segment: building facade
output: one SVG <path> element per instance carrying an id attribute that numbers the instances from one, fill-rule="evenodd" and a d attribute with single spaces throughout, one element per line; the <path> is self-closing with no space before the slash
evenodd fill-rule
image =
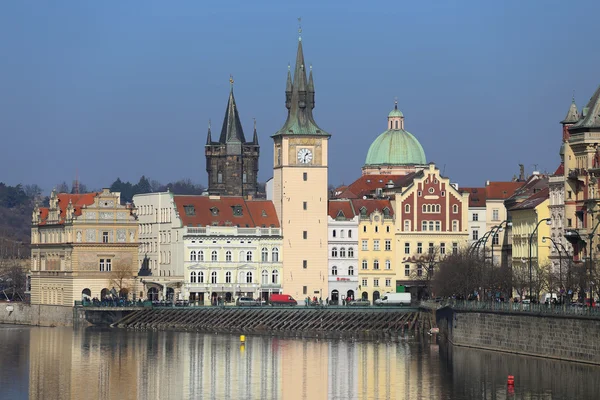
<path id="1" fill-rule="evenodd" d="M 283 261 L 284 265 L 283 286 L 284 293 L 300 298 L 315 296 L 325 298 L 328 291 L 328 226 L 327 222 L 328 196 L 328 143 L 330 135 L 316 124 L 312 111 L 315 105 L 315 93 L 312 68 L 307 81 L 302 43 L 299 39 L 293 80 L 289 70 L 286 88 L 286 106 L 288 113 L 286 121 L 280 130 L 273 135 L 274 149 L 273 201 L 285 239 L 283 245 Z"/>
<path id="2" fill-rule="evenodd" d="M 73 306 L 75 301 L 96 298 L 100 299 L 110 296 L 125 296 L 131 299 L 144 294 L 139 292 L 137 276 L 138 272 L 138 224 L 136 215 L 132 207 L 121 205 L 120 194 L 104 189 L 101 193 L 67 194 L 52 192 L 49 201 L 49 207 L 37 207 L 33 210 L 31 237 L 31 303 Z"/>
<path id="3" fill-rule="evenodd" d="M 253 141 L 246 142 L 233 92 L 233 81 L 231 77 L 231 88 L 220 136 L 218 141 L 212 141 L 211 127 L 209 126 L 205 148 L 206 168 L 208 175 L 208 190 L 210 194 L 234 196 L 256 195 L 258 188 L 259 149 L 258 136 L 255 122 L 254 127 Z"/>
<path id="4" fill-rule="evenodd" d="M 389 292 L 396 292 L 396 287 L 394 267 L 394 212 L 391 201 L 387 199 L 353 199 L 351 203 L 359 216 L 358 237 L 359 287 L 360 297 L 374 302 Z"/>
<path id="5" fill-rule="evenodd" d="M 328 297 L 332 305 L 342 305 L 344 299 L 355 299 L 358 292 L 359 277 L 358 262 L 358 254 L 359 218 L 354 209 L 351 200 L 329 200 L 328 226 L 329 234 L 328 242 L 329 252 L 329 292 Z"/>
<path id="6" fill-rule="evenodd" d="M 283 246 L 280 225 L 272 202 L 263 200 L 246 200 L 242 197 L 198 196 L 174 196 L 174 201 L 182 223 L 184 283 L 182 289 L 182 297 L 193 303 L 208 305 L 220 302 L 230 303 L 239 297 L 248 297 L 268 299 L 271 293 L 281 293 L 283 272 L 282 254 L 281 250 Z"/>

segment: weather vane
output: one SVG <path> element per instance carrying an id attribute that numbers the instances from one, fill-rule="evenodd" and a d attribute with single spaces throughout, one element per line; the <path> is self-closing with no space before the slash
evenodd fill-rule
<path id="1" fill-rule="evenodd" d="M 298 20 L 298 29 L 299 37 L 299 41 L 301 41 L 302 28 L 301 27 L 301 17 L 299 17 Z"/>
<path id="2" fill-rule="evenodd" d="M 234 81 L 233 76 L 234 75 L 230 74 L 230 78 L 229 81 L 232 86 L 233 86 Z"/>

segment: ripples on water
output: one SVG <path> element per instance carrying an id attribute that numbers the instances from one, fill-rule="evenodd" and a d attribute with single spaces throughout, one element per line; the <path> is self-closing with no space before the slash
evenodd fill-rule
<path id="1" fill-rule="evenodd" d="M 310 399 L 491 399 L 600 399 L 600 368 L 595 367 L 460 348 L 447 349 L 414 337 L 397 343 L 385 343 L 283 339 L 248 335 L 245 345 L 241 345 L 237 336 L 173 332 L 140 332 L 95 328 L 76 330 L 65 328 L 44 328 L 0 325 L 0 399 Z M 514 375 L 516 383 L 514 393 L 507 391 L 506 380 L 508 374 Z"/>

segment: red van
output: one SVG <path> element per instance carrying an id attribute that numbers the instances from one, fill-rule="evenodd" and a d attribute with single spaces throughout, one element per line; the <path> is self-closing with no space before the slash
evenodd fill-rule
<path id="1" fill-rule="evenodd" d="M 286 294 L 271 294 L 269 304 L 274 305 L 295 306 L 297 305 L 297 301 L 291 296 Z"/>

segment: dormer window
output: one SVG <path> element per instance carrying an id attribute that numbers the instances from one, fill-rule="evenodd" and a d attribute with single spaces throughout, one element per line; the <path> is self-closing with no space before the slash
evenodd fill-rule
<path id="1" fill-rule="evenodd" d="M 336 219 L 345 219 L 345 216 L 342 210 L 339 210 L 337 214 Z"/>
<path id="2" fill-rule="evenodd" d="M 262 210 L 261 216 L 263 217 L 267 217 L 267 214 L 265 210 Z"/>
<path id="3" fill-rule="evenodd" d="M 236 216 L 242 216 L 243 214 L 242 210 L 242 206 L 240 205 L 236 205 L 232 207 L 233 211 L 233 215 Z"/>
<path id="4" fill-rule="evenodd" d="M 383 210 L 384 217 L 388 217 L 390 216 L 390 212 L 389 208 L 385 207 Z"/>
<path id="5" fill-rule="evenodd" d="M 195 207 L 192 205 L 184 205 L 184 211 L 187 217 L 188 216 L 195 216 Z"/>
<path id="6" fill-rule="evenodd" d="M 366 206 L 365 208 L 364 206 L 360 208 L 360 213 L 362 217 L 363 215 L 363 217 L 367 215 L 367 211 Z"/>
<path id="7" fill-rule="evenodd" d="M 219 209 L 216 207 L 212 207 L 210 210 L 212 215 L 214 216 L 218 216 L 219 214 Z"/>

